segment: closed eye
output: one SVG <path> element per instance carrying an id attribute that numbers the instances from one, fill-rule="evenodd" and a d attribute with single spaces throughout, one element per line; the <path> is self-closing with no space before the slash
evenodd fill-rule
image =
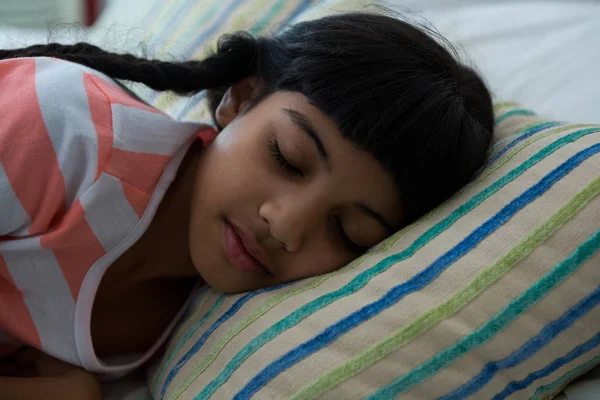
<path id="1" fill-rule="evenodd" d="M 362 254 L 368 251 L 368 247 L 361 246 L 353 242 L 346 234 L 343 228 L 343 225 L 339 216 L 334 216 L 334 222 L 337 233 L 338 233 L 343 244 L 350 252 L 358 254 Z"/>
<path id="2" fill-rule="evenodd" d="M 282 168 L 288 172 L 294 175 L 302 177 L 304 176 L 304 173 L 288 161 L 283 154 L 276 139 L 272 137 L 269 142 L 269 147 L 271 154 Z"/>

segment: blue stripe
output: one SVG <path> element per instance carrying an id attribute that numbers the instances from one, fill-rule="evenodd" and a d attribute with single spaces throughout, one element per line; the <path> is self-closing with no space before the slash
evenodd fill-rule
<path id="1" fill-rule="evenodd" d="M 260 33 L 271 21 L 270 21 L 280 10 L 280 5 L 284 4 L 286 0 L 279 0 L 277 5 L 271 8 L 268 13 L 261 18 L 249 31 L 250 34 L 255 35 Z M 277 25 L 277 31 L 282 31 L 289 22 L 295 18 L 306 9 L 311 5 L 311 0 L 303 0 L 296 8 L 293 12 L 289 14 L 287 18 L 281 23 Z"/>
<path id="2" fill-rule="evenodd" d="M 501 149 L 488 160 L 487 165 L 491 165 L 499 158 L 509 150 L 519 143 L 530 137 L 536 133 L 545 129 L 561 125 L 561 122 L 549 122 L 534 126 L 528 129 L 521 135 Z"/>
<path id="3" fill-rule="evenodd" d="M 238 352 L 229 362 L 226 366 L 194 399 L 203 400 L 210 398 L 215 391 L 228 380 L 236 369 L 249 357 L 269 341 L 313 313 L 336 301 L 361 289 L 374 277 L 390 268 L 396 263 L 411 257 L 420 249 L 434 238 L 450 227 L 457 221 L 507 184 L 515 179 L 538 162 L 556 151 L 563 146 L 591 133 L 597 132 L 597 129 L 582 129 L 556 140 L 537 152 L 525 162 L 521 164 L 461 205 L 444 219 L 423 233 L 401 252 L 390 255 L 359 274 L 343 287 L 321 296 L 307 303 L 274 324 L 253 339 Z"/>
<path id="4" fill-rule="evenodd" d="M 588 372 L 596 366 L 600 365 L 600 356 L 597 356 L 570 370 L 552 382 L 546 385 L 539 386 L 529 400 L 539 400 L 541 396 L 547 397 L 549 393 L 557 393 L 559 389 L 569 382 L 578 377 L 583 375 Z"/>
<path id="5" fill-rule="evenodd" d="M 223 11 L 213 24 L 203 31 L 198 33 L 198 35 L 190 47 L 186 46 L 189 50 L 177 56 L 177 60 L 188 60 L 197 50 L 200 45 L 205 41 L 207 37 L 213 34 L 221 28 L 225 22 L 239 5 L 243 3 L 243 0 L 235 0 Z M 149 102 L 153 103 L 161 92 L 156 90 L 149 98 Z"/>
<path id="6" fill-rule="evenodd" d="M 196 52 L 198 47 L 206 40 L 206 38 L 213 34 L 223 27 L 228 18 L 233 14 L 235 9 L 244 3 L 244 0 L 234 0 L 214 22 L 211 26 L 199 35 L 196 38 L 192 43 L 190 49 L 183 57 L 183 59 L 188 59 Z"/>
<path id="7" fill-rule="evenodd" d="M 543 277 L 497 314 L 471 334 L 462 338 L 452 346 L 445 349 L 428 361 L 409 372 L 367 398 L 370 400 L 385 400 L 395 397 L 409 389 L 420 384 L 465 354 L 489 340 L 498 332 L 505 328 L 530 307 L 544 297 L 551 290 L 563 281 L 598 251 L 600 247 L 600 230 L 598 230 L 566 258 L 553 268 L 551 272 Z"/>
<path id="8" fill-rule="evenodd" d="M 522 346 L 504 359 L 486 364 L 479 374 L 453 392 L 441 397 L 440 400 L 460 400 L 466 398 L 482 389 L 498 372 L 506 369 L 513 368 L 528 359 L 535 354 L 570 326 L 600 303 L 600 285 L 590 294 L 556 320 L 545 326 L 537 335 L 533 337 Z"/>
<path id="9" fill-rule="evenodd" d="M 511 141 L 518 137 L 524 133 L 528 130 L 542 125 L 546 126 L 550 125 L 551 126 L 559 121 L 543 121 L 532 125 L 528 125 L 519 130 L 518 130 L 511 134 L 495 142 L 492 147 L 493 151 L 497 151 L 501 148 L 503 144 Z"/>
<path id="10" fill-rule="evenodd" d="M 180 370 L 193 355 L 201 348 L 212 333 L 226 321 L 230 318 L 248 301 L 257 295 L 265 292 L 277 290 L 283 287 L 290 285 L 290 283 L 282 284 L 265 288 L 248 293 L 236 301 L 227 312 L 222 315 L 218 320 L 213 323 L 185 354 L 170 371 L 163 385 L 160 395 L 160 399 L 163 399 L 167 389 L 171 382 Z"/>
<path id="11" fill-rule="evenodd" d="M 193 298 L 189 307 L 191 309 L 192 309 L 196 308 L 202 297 L 208 289 L 208 285 L 203 284 L 199 289 L 198 289 Z"/>
<path id="12" fill-rule="evenodd" d="M 156 1 L 152 6 L 151 8 L 141 20 L 140 26 L 144 26 L 146 27 L 152 24 L 156 19 L 159 14 L 160 11 L 165 7 L 164 3 L 160 1 Z"/>
<path id="13" fill-rule="evenodd" d="M 152 43 L 158 43 L 163 42 L 163 38 L 165 35 L 169 35 L 176 29 L 179 24 L 180 20 L 188 16 L 190 8 L 194 6 L 197 0 L 186 0 L 184 3 L 179 5 L 177 10 L 168 20 L 168 22 L 162 25 L 162 29 L 153 37 Z M 166 5 L 162 6 L 166 8 Z"/>
<path id="14" fill-rule="evenodd" d="M 517 131 L 493 143 L 492 149 L 497 152 L 497 149 L 501 147 L 501 145 L 512 140 L 517 137 L 521 135 L 529 129 L 531 129 L 537 126 L 544 124 L 559 122 L 560 121 L 540 121 L 532 125 L 528 125 Z"/>
<path id="15" fill-rule="evenodd" d="M 499 393 L 494 396 L 491 400 L 501 400 L 506 398 L 516 392 L 524 389 L 531 385 L 536 380 L 546 377 L 561 367 L 581 356 L 600 345 L 600 333 L 597 333 L 596 335 L 586 342 L 578 346 L 565 355 L 557 359 L 542 369 L 530 374 L 524 379 L 520 381 L 514 381 L 510 383 Z"/>
<path id="16" fill-rule="evenodd" d="M 285 370 L 306 357 L 329 344 L 348 331 L 393 305 L 406 295 L 421 289 L 431 282 L 450 265 L 469 251 L 490 234 L 509 220 L 512 216 L 546 191 L 556 182 L 575 168 L 592 155 L 600 152 L 600 143 L 580 151 L 551 172 L 517 198 L 513 200 L 493 217 L 484 223 L 452 249 L 437 259 L 435 262 L 406 282 L 396 286 L 378 300 L 361 308 L 327 328 L 311 339 L 294 348 L 268 365 L 245 385 L 235 396 L 235 400 L 248 399 L 268 382 Z"/>
<path id="17" fill-rule="evenodd" d="M 152 388 L 153 392 L 156 394 L 160 386 L 164 376 L 173 359 L 180 350 L 196 331 L 219 309 L 224 301 L 229 295 L 222 294 L 217 299 L 209 310 L 192 326 L 178 342 L 169 355 L 166 361 L 161 362 L 161 368 L 156 381 L 156 387 Z M 209 285 L 204 285 L 202 288 L 208 290 Z"/>
<path id="18" fill-rule="evenodd" d="M 227 7 L 228 0 L 222 1 L 217 5 L 213 4 L 210 9 L 206 10 L 202 13 L 201 17 L 195 19 L 194 23 L 188 25 L 183 31 L 179 33 L 179 38 L 195 38 L 197 34 L 202 33 L 198 29 L 198 27 L 203 27 L 207 26 L 209 22 L 213 20 L 216 15 L 220 15 L 219 14 L 223 8 Z M 186 46 L 187 49 L 190 50 L 189 46 Z M 188 10 L 191 12 L 193 10 Z"/>
<path id="19" fill-rule="evenodd" d="M 207 92 L 208 91 L 204 90 L 192 96 L 186 103 L 186 104 L 179 114 L 178 112 L 177 119 L 179 120 L 183 119 L 190 111 L 192 109 L 198 105 L 206 96 Z M 206 121 L 201 121 L 204 122 Z"/>

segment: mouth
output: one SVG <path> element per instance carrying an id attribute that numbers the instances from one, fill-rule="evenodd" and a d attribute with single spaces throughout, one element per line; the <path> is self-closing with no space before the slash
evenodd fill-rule
<path id="1" fill-rule="evenodd" d="M 269 272 L 265 266 L 266 260 L 266 255 L 252 236 L 241 229 L 233 225 L 228 221 L 224 219 L 225 252 L 230 261 L 238 270 L 254 274 L 259 273 L 264 274 Z"/>

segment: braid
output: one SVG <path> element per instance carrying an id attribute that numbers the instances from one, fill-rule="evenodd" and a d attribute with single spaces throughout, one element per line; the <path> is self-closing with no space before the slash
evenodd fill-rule
<path id="1" fill-rule="evenodd" d="M 86 66 L 103 73 L 115 79 L 127 80 L 142 83 L 155 90 L 162 91 L 171 91 L 181 94 L 188 94 L 206 89 L 216 88 L 232 84 L 254 73 L 256 65 L 257 41 L 244 31 L 231 35 L 226 35 L 219 40 L 217 52 L 201 61 L 170 62 L 158 60 L 153 60 L 137 57 L 131 54 L 121 54 L 108 52 L 96 46 L 86 43 L 79 43 L 68 45 L 53 43 L 45 45 L 35 45 L 24 48 L 9 50 L 0 50 L 0 60 L 21 57 L 53 57 L 77 63 Z"/>

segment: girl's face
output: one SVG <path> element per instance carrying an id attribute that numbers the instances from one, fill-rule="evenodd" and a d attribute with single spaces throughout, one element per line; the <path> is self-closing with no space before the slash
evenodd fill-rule
<path id="1" fill-rule="evenodd" d="M 343 138 L 333 122 L 310 103 L 301 93 L 275 92 L 245 114 L 238 113 L 244 106 L 243 100 L 229 91 L 216 114 L 224 129 L 201 154 L 193 192 L 190 227 L 190 249 L 193 263 L 204 280 L 217 290 L 224 292 L 243 292 L 334 271 L 361 255 L 366 249 L 384 239 L 400 227 L 402 216 L 401 202 L 393 179 L 373 157 Z"/>

